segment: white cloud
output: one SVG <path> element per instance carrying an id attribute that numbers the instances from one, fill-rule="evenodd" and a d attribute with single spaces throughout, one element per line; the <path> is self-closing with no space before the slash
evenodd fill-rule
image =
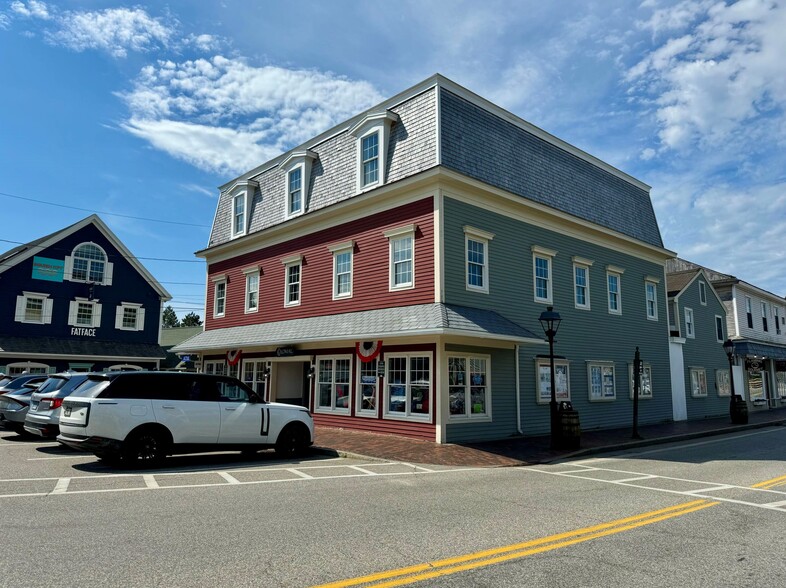
<path id="1" fill-rule="evenodd" d="M 679 6 L 699 22 L 685 34 L 672 38 L 653 50 L 627 72 L 626 80 L 636 84 L 634 90 L 657 104 L 656 117 L 661 145 L 674 150 L 703 149 L 712 150 L 732 143 L 737 146 L 749 144 L 748 138 L 756 135 L 758 125 L 772 126 L 772 118 L 783 120 L 786 103 L 786 77 L 783 72 L 783 57 L 786 53 L 786 7 L 767 0 L 742 0 L 732 5 L 682 2 Z M 671 27 L 664 24 L 657 10 L 647 27 L 658 31 Z"/>
<path id="2" fill-rule="evenodd" d="M 271 66 L 254 67 L 241 60 L 218 56 L 209 60 L 201 59 L 183 62 L 161 61 L 142 70 L 132 90 L 122 95 L 129 107 L 132 115 L 124 128 L 170 154 L 204 169 L 224 173 L 245 171 L 314 136 L 380 101 L 381 97 L 371 84 L 312 70 L 294 70 Z"/>
<path id="3" fill-rule="evenodd" d="M 26 3 L 19 1 L 15 1 L 11 3 L 10 8 L 14 13 L 23 17 L 32 18 L 38 18 L 46 20 L 51 18 L 47 4 L 38 0 L 30 0 Z"/>
<path id="4" fill-rule="evenodd" d="M 129 51 L 143 52 L 159 47 L 168 47 L 175 31 L 172 26 L 159 19 L 150 16 L 140 8 L 129 9 L 120 8 L 89 12 L 65 12 L 59 18 L 59 30 L 47 33 L 47 39 L 54 44 L 61 45 L 78 52 L 90 49 L 103 50 L 116 57 L 125 57 Z"/>

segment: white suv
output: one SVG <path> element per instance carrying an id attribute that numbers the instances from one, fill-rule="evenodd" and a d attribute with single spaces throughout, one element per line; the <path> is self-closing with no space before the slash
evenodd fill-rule
<path id="1" fill-rule="evenodd" d="M 159 462 L 167 455 L 224 449 L 252 452 L 273 446 L 279 455 L 288 456 L 303 453 L 314 441 L 313 418 L 306 408 L 288 404 L 264 402 L 247 386 L 235 378 L 202 374 L 170 372 L 116 372 L 93 375 L 63 401 L 58 441 L 75 449 L 91 451 L 101 459 L 117 462 L 121 459 L 129 465 L 141 462 L 147 464 Z"/>

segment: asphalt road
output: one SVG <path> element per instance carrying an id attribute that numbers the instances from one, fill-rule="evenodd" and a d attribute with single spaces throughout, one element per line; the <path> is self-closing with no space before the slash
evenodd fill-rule
<path id="1" fill-rule="evenodd" d="M 783 528 L 786 524 L 786 427 L 772 428 L 545 466 L 480 470 L 316 456 L 286 462 L 265 453 L 251 462 L 231 453 L 178 457 L 155 471 L 110 470 L 90 456 L 73 453 L 50 443 L 21 442 L 12 434 L 0 434 L 0 586 L 170 586 L 399 586 L 645 586 L 786 586 Z"/>

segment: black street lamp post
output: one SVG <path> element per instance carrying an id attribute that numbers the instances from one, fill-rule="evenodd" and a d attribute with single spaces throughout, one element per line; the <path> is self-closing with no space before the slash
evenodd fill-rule
<path id="1" fill-rule="evenodd" d="M 732 423 L 739 424 L 744 424 L 748 422 L 747 405 L 744 400 L 736 395 L 733 368 L 735 349 L 734 343 L 731 339 L 727 339 L 723 344 L 723 348 L 727 356 L 729 364 L 730 392 L 730 416 Z"/>
<path id="2" fill-rule="evenodd" d="M 539 320 L 549 343 L 550 375 L 550 436 L 552 450 L 559 447 L 558 432 L 559 428 L 556 395 L 555 363 L 554 360 L 554 340 L 562 319 L 559 314 L 553 310 L 553 307 L 549 306 L 546 311 L 541 313 Z"/>

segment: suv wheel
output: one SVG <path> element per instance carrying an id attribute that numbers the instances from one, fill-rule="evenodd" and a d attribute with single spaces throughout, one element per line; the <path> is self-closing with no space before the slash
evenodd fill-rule
<path id="1" fill-rule="evenodd" d="M 144 428 L 133 432 L 126 438 L 122 448 L 123 460 L 129 465 L 154 465 L 158 464 L 166 457 L 168 446 L 168 440 L 165 434 L 161 431 L 151 428 Z"/>
<path id="2" fill-rule="evenodd" d="M 308 430 L 305 426 L 292 423 L 286 426 L 279 435 L 275 445 L 275 451 L 278 456 L 283 457 L 290 457 L 296 455 L 302 455 L 308 446 L 309 436 Z"/>

